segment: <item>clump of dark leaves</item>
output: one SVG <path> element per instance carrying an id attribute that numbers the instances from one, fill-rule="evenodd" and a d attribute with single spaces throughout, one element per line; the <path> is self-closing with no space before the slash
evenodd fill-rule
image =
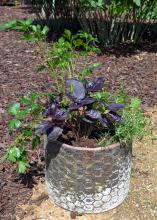
<path id="1" fill-rule="evenodd" d="M 71 79 L 67 80 L 66 85 L 66 89 L 65 94 L 60 94 L 53 100 L 49 103 L 44 113 L 45 119 L 36 129 L 36 134 L 46 134 L 49 140 L 50 141 L 54 141 L 58 139 L 66 130 L 70 130 L 75 133 L 75 137 L 79 138 L 84 135 L 88 137 L 91 135 L 92 131 L 97 130 L 105 129 L 109 131 L 113 129 L 114 122 L 119 123 L 122 121 L 122 117 L 117 112 L 124 107 L 122 104 L 108 104 L 100 98 L 96 98 L 92 95 L 97 92 L 103 92 L 105 80 L 102 76 L 98 78 L 94 78 L 90 80 L 85 80 L 81 81 L 76 79 Z M 80 126 L 86 128 L 83 134 L 79 128 Z"/>

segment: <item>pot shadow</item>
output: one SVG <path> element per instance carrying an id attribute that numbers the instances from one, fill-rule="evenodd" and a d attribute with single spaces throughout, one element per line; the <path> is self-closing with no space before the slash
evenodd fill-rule
<path id="1" fill-rule="evenodd" d="M 45 156 L 46 160 L 45 158 L 46 171 L 48 169 L 52 159 L 54 159 L 59 154 L 60 150 L 61 146 L 62 148 L 62 143 L 58 141 L 54 141 L 52 142 L 48 142 L 46 145 Z"/>

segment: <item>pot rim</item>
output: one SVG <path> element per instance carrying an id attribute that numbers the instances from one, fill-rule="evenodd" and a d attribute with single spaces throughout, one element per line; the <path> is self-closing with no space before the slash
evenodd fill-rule
<path id="1" fill-rule="evenodd" d="M 123 147 L 129 147 L 125 144 L 123 144 L 119 142 L 109 145 L 102 147 L 103 146 L 99 147 L 92 148 L 86 147 L 82 147 L 70 145 L 64 143 L 56 140 L 57 141 L 53 141 L 53 143 L 54 143 L 58 144 L 57 143 L 63 147 L 65 149 L 81 151 L 94 152 L 99 152 L 104 151 L 109 152 L 115 150 L 117 150 Z M 44 135 L 44 140 L 45 144 L 44 145 L 49 142 L 47 136 L 48 135 Z M 129 145 L 132 149 L 132 145 L 133 144 Z"/>
<path id="2" fill-rule="evenodd" d="M 120 142 L 117 142 L 117 143 L 102 147 L 88 148 L 90 147 L 77 147 L 70 145 L 62 143 L 62 147 L 70 150 L 84 151 L 93 152 L 106 151 L 110 151 L 120 149 L 122 145 L 121 146 Z"/>

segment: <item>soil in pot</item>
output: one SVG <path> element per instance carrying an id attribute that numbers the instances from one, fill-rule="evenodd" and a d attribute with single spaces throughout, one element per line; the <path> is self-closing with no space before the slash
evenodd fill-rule
<path id="1" fill-rule="evenodd" d="M 119 142 L 112 139 L 112 134 L 107 133 L 105 129 L 101 131 L 94 130 L 91 134 L 92 135 L 86 136 L 76 137 L 74 132 L 70 130 L 66 129 L 65 129 L 62 135 L 59 137 L 58 141 L 59 141 L 66 144 L 76 147 L 91 148 L 96 148 L 102 146 L 104 146 L 103 147 Z M 101 145 L 99 144 L 98 144 L 105 136 L 105 144 L 103 141 Z"/>

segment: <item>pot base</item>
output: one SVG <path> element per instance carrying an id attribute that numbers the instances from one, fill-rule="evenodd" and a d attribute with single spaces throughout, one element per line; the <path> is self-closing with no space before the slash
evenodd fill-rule
<path id="1" fill-rule="evenodd" d="M 92 194 L 87 194 L 83 193 L 81 194 L 73 193 L 73 194 L 70 192 L 66 194 L 62 193 L 62 194 L 55 188 L 53 188 L 51 184 L 49 184 L 46 180 L 46 185 L 48 190 L 49 198 L 59 206 L 62 208 L 67 209 L 65 210 L 76 212 L 80 214 L 83 213 L 99 213 L 108 211 L 115 208 L 121 204 L 124 201 L 128 194 L 129 190 L 129 183 L 130 181 L 125 182 L 125 185 L 121 188 L 123 184 L 120 185 L 113 189 L 114 188 L 106 188 L 105 190 L 98 193 Z"/>
<path id="2" fill-rule="evenodd" d="M 54 201 L 57 205 L 67 210 L 79 213 L 99 213 L 107 211 L 112 209 L 116 207 L 122 203 L 128 194 L 130 181 L 131 165 L 131 156 L 132 158 L 131 147 L 127 148 L 118 144 L 105 149 L 104 148 L 96 149 L 77 149 L 63 144 L 57 143 L 49 143 L 46 147 L 46 184 L 48 191 L 50 199 Z"/>

